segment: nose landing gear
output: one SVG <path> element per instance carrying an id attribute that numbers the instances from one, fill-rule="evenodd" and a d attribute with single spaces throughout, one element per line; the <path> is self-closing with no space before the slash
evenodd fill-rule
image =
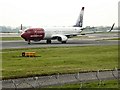
<path id="1" fill-rule="evenodd" d="M 31 44 L 29 39 L 28 42 L 29 46 Z"/>

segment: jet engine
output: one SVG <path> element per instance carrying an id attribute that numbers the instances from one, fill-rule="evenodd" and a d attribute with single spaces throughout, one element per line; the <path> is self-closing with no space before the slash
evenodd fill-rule
<path id="1" fill-rule="evenodd" d="M 57 37 L 57 40 L 63 43 L 67 43 L 66 42 L 68 38 L 65 36 L 61 35 Z"/>

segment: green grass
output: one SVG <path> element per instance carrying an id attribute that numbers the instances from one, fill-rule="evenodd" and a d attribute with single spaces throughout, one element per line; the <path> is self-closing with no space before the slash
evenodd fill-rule
<path id="1" fill-rule="evenodd" d="M 2 37 L 0 40 L 4 41 L 11 40 L 24 40 L 20 37 Z"/>
<path id="2" fill-rule="evenodd" d="M 118 80 L 106 80 L 108 81 L 103 81 L 101 85 L 99 81 L 89 82 L 83 83 L 81 86 L 81 83 L 73 84 L 67 84 L 59 86 L 51 86 L 47 88 L 60 88 L 58 89 L 62 88 L 60 89 L 65 88 L 67 89 L 68 87 L 69 90 L 81 88 L 116 88 L 117 90 L 118 86 Z"/>
<path id="3" fill-rule="evenodd" d="M 3 79 L 15 78 L 32 76 L 41 75 L 48 75 L 60 73 L 60 74 L 67 73 L 84 72 L 88 71 L 107 70 L 113 69 L 114 67 L 118 67 L 118 47 L 117 45 L 115 46 L 91 46 L 73 47 L 61 47 L 41 48 L 27 49 L 29 48 L 23 49 L 6 49 L 2 50 L 2 71 Z M 37 57 L 22 57 L 21 54 L 22 52 L 26 52 L 28 51 L 32 51 L 36 52 Z"/>

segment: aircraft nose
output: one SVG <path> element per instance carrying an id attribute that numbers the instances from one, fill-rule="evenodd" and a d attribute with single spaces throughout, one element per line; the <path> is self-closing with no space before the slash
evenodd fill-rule
<path id="1" fill-rule="evenodd" d="M 25 32 L 21 34 L 21 37 L 24 39 L 26 39 L 26 33 Z"/>

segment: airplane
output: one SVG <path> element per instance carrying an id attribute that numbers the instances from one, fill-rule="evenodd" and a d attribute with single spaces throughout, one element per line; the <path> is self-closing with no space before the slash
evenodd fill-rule
<path id="1" fill-rule="evenodd" d="M 21 23 L 21 29 L 19 31 L 21 32 L 21 36 L 24 40 L 28 42 L 29 45 L 31 41 L 35 41 L 46 40 L 46 43 L 49 44 L 51 43 L 51 40 L 55 40 L 56 39 L 60 42 L 64 44 L 65 43 L 67 42 L 68 38 L 79 35 L 83 30 L 82 28 L 83 24 L 83 17 L 84 11 L 84 7 L 82 7 L 81 11 L 77 20 L 76 24 L 70 27 L 48 27 L 34 28 L 30 28 L 23 30 L 23 27 Z"/>
<path id="2" fill-rule="evenodd" d="M 80 12 L 79 16 L 76 22 L 76 24 L 70 27 L 48 27 L 34 28 L 30 28 L 23 30 L 23 27 L 21 23 L 21 29 L 18 31 L 21 32 L 21 36 L 24 40 L 28 42 L 29 45 L 31 42 L 32 41 L 37 41 L 46 40 L 47 45 L 48 44 L 51 44 L 51 40 L 57 40 L 63 44 L 65 44 L 67 42 L 68 38 L 71 38 L 78 35 L 84 35 L 86 34 L 81 32 L 86 29 L 82 27 L 83 25 L 83 20 L 84 8 L 86 7 L 82 7 L 81 11 Z M 111 32 L 112 31 L 115 24 L 116 23 L 114 23 L 111 28 L 108 32 Z"/>

